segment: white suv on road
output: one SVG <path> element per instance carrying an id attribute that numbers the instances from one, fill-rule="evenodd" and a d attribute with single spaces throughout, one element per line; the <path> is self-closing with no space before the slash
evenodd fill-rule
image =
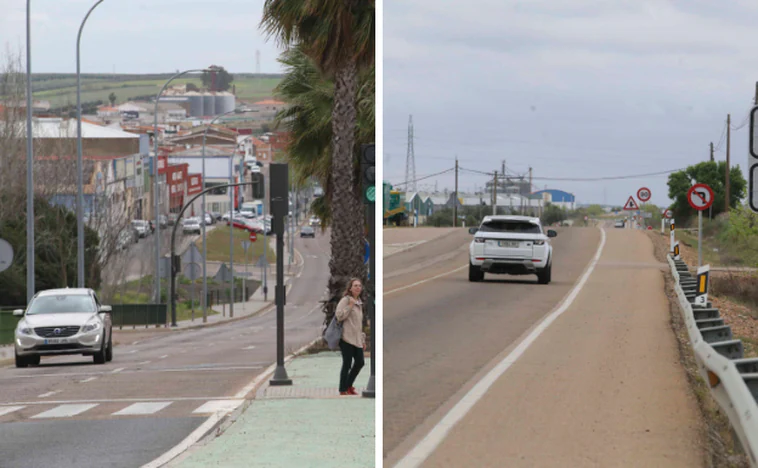
<path id="1" fill-rule="evenodd" d="M 555 231 L 549 230 L 544 234 L 540 219 L 526 216 L 486 216 L 479 227 L 469 229 L 474 238 L 469 247 L 470 258 L 469 271 L 469 280 L 473 282 L 482 281 L 485 273 L 518 275 L 537 274 L 539 284 L 547 284 L 551 281 L 552 247 L 548 239 L 558 236 Z"/>

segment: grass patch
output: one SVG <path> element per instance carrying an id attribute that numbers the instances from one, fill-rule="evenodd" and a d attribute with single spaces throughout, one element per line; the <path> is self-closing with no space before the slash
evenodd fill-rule
<path id="1" fill-rule="evenodd" d="M 207 233 L 207 261 L 213 261 L 228 262 L 230 250 L 229 246 L 230 238 L 229 227 L 222 225 Z M 241 264 L 245 254 L 244 250 L 242 246 L 242 241 L 249 239 L 249 233 L 244 230 L 235 228 L 233 233 L 234 245 L 234 254 L 235 264 Z M 264 245 L 263 236 L 259 234 L 257 241 L 252 243 L 251 251 L 249 250 L 247 256 L 247 261 L 254 265 L 263 254 Z M 276 255 L 274 251 L 269 248 L 267 254 L 267 261 L 273 264 L 276 260 Z M 201 239 L 196 242 L 198 248 L 202 248 L 202 241 Z"/>
<path id="2" fill-rule="evenodd" d="M 758 276 L 750 273 L 740 273 L 736 274 L 730 271 L 724 274 L 711 275 L 710 280 L 710 287 L 714 295 L 722 297 L 726 297 L 739 304 L 747 306 L 753 318 L 758 318 L 755 311 L 758 309 Z"/>
<path id="3" fill-rule="evenodd" d="M 721 250 L 715 241 L 706 237 L 703 242 L 703 260 L 704 264 L 709 264 L 713 266 L 720 265 L 722 264 L 722 259 Z M 690 234 L 689 232 L 682 231 L 677 229 L 676 234 L 678 240 L 683 244 L 694 249 L 694 253 L 697 254 L 698 243 L 698 239 L 697 235 Z M 714 248 L 719 249 L 719 252 L 714 252 Z"/>
<path id="4" fill-rule="evenodd" d="M 742 340 L 744 348 L 744 358 L 754 358 L 758 357 L 758 339 L 742 336 L 735 336 L 735 339 L 739 339 Z"/>
<path id="5" fill-rule="evenodd" d="M 117 304 L 143 304 L 152 303 L 152 294 L 153 280 L 151 276 L 147 276 L 140 279 L 123 284 L 114 295 L 113 299 L 109 303 L 110 305 Z M 187 320 L 191 319 L 193 308 L 195 318 L 202 315 L 202 305 L 201 301 L 202 285 L 201 281 L 196 286 L 194 293 L 194 298 L 191 289 L 191 280 L 181 281 L 177 279 L 177 299 L 176 312 L 178 321 Z M 163 303 L 167 303 L 169 283 L 163 279 L 161 282 L 161 294 Z M 207 315 L 215 315 L 219 313 L 209 307 L 207 310 Z M 209 291 L 211 287 L 209 284 Z M 170 308 L 168 312 L 170 315 Z"/>

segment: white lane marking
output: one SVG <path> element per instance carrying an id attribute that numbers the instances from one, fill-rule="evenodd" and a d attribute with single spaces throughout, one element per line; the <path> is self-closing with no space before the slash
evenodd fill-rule
<path id="1" fill-rule="evenodd" d="M 132 343 L 130 344 L 132 345 L 136 345 L 140 343 L 142 341 L 136 341 Z"/>
<path id="2" fill-rule="evenodd" d="M 0 407 L 0 416 L 4 416 L 5 415 L 22 409 L 26 407 L 24 406 L 7 406 L 3 407 Z"/>
<path id="3" fill-rule="evenodd" d="M 142 415 L 153 414 L 169 406 L 173 402 L 141 402 L 139 403 L 135 403 L 117 412 L 112 413 L 112 415 Z"/>
<path id="4" fill-rule="evenodd" d="M 140 350 L 134 349 L 136 350 L 132 350 L 127 353 L 129 354 L 133 354 L 139 351 Z"/>
<path id="5" fill-rule="evenodd" d="M 86 379 L 80 381 L 80 383 L 85 383 L 90 382 L 97 379 L 99 377 L 90 377 Z"/>
<path id="6" fill-rule="evenodd" d="M 235 410 L 245 399 L 232 399 L 230 400 L 216 400 L 207 402 L 193 411 L 193 414 L 227 413 Z"/>
<path id="7" fill-rule="evenodd" d="M 144 361 L 137 364 L 138 365 L 146 365 L 152 362 L 149 360 L 146 361 Z"/>
<path id="8" fill-rule="evenodd" d="M 384 292 L 383 296 L 386 296 L 404 290 L 423 284 L 448 275 L 455 273 L 464 269 L 468 267 L 468 265 L 463 265 L 463 266 L 447 272 L 413 283 L 408 285 L 385 292 Z"/>
<path id="9" fill-rule="evenodd" d="M 168 357 L 170 355 L 164 355 L 160 357 L 158 358 L 160 359 L 164 359 Z"/>
<path id="10" fill-rule="evenodd" d="M 515 348 L 477 383 L 430 431 L 419 443 L 396 464 L 395 468 L 419 467 L 436 449 L 446 437 L 451 429 L 462 419 L 487 392 L 492 385 L 514 364 L 544 331 L 563 313 L 567 310 L 582 289 L 595 268 L 602 253 L 606 240 L 606 235 L 604 230 L 600 227 L 601 237 L 600 244 L 591 262 L 580 279 L 563 302 L 555 309 Z"/>
<path id="11" fill-rule="evenodd" d="M 52 405 L 50 404 L 62 405 L 88 403 L 123 403 L 146 402 L 152 402 L 161 401 L 161 398 L 127 398 L 123 399 L 94 399 L 78 400 L 56 401 L 37 401 L 1 403 L 0 408 L 16 405 L 24 405 L 28 406 L 37 405 Z M 174 397 L 171 401 L 206 401 L 225 400 L 236 399 L 236 396 L 215 396 L 207 397 Z"/>
<path id="12" fill-rule="evenodd" d="M 118 368 L 114 370 L 110 373 L 114 374 L 118 373 L 126 369 L 127 368 Z"/>
<path id="13" fill-rule="evenodd" d="M 181 369 L 156 369 L 156 372 L 193 372 L 216 371 L 241 370 L 261 369 L 264 366 L 237 366 L 235 367 L 232 366 L 228 367 L 203 368 Z"/>
<path id="14" fill-rule="evenodd" d="M 38 398 L 45 398 L 56 394 L 61 392 L 61 390 L 57 390 L 59 391 L 52 391 L 38 395 Z"/>
<path id="15" fill-rule="evenodd" d="M 157 468 L 161 467 L 188 449 L 197 442 L 209 431 L 213 428 L 224 415 L 220 414 L 212 414 L 208 419 L 176 446 L 159 457 L 152 461 L 142 466 L 141 468 Z"/>
<path id="16" fill-rule="evenodd" d="M 254 346 L 249 346 L 241 349 L 245 350 L 251 350 L 256 348 L 256 346 L 252 345 Z"/>
<path id="17" fill-rule="evenodd" d="M 63 404 L 51 409 L 33 416 L 31 418 L 35 419 L 42 418 L 58 418 L 74 416 L 82 413 L 99 405 L 97 404 Z"/>
<path id="18" fill-rule="evenodd" d="M 310 316 L 313 312 L 322 308 L 322 304 L 319 304 L 314 307 L 308 312 L 304 315 L 297 318 L 293 320 L 288 321 L 288 324 L 293 324 L 305 319 Z"/>

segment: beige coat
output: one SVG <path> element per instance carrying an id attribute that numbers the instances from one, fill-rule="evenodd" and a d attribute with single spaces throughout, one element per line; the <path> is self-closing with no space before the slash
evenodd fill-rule
<path id="1" fill-rule="evenodd" d="M 365 335 L 362 330 L 363 315 L 362 306 L 353 303 L 354 300 L 349 296 L 345 296 L 340 301 L 337 306 L 335 314 L 338 321 L 342 322 L 343 328 L 342 340 L 359 348 L 363 348 L 365 341 Z"/>

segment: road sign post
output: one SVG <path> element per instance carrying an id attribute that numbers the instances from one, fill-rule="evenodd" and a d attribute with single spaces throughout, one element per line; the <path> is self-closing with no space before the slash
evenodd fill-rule
<path id="1" fill-rule="evenodd" d="M 702 213 L 712 205 L 714 198 L 714 192 L 707 184 L 694 184 L 689 190 L 687 194 L 688 201 L 692 208 L 698 211 L 698 267 L 702 266 L 702 233 L 703 229 L 702 224 Z"/>
<path id="2" fill-rule="evenodd" d="M 292 385 L 292 381 L 288 376 L 284 363 L 284 309 L 286 302 L 286 288 L 284 282 L 284 248 L 285 222 L 288 212 L 288 197 L 289 175 L 287 163 L 273 163 L 269 165 L 270 175 L 270 197 L 271 211 L 273 215 L 272 226 L 276 239 L 277 263 L 276 267 L 277 281 L 275 292 L 275 298 L 277 314 L 277 363 L 273 378 L 269 380 L 271 386 L 283 386 Z"/>
<path id="3" fill-rule="evenodd" d="M 710 265 L 706 265 L 701 267 L 697 269 L 697 286 L 696 295 L 694 303 L 705 307 L 707 303 L 708 295 L 709 275 Z"/>
<path id="4" fill-rule="evenodd" d="M 251 246 L 251 241 L 249 240 L 243 240 L 242 245 L 244 253 L 245 275 L 242 282 L 242 295 L 243 313 L 245 310 L 247 298 L 246 293 L 246 285 L 248 274 L 248 269 L 247 271 L 248 263 L 248 251 Z M 252 239 L 254 233 L 251 233 L 251 239 Z"/>
<path id="5" fill-rule="evenodd" d="M 671 218 L 670 223 L 670 251 L 673 255 L 676 240 L 675 242 L 675 220 Z"/>

